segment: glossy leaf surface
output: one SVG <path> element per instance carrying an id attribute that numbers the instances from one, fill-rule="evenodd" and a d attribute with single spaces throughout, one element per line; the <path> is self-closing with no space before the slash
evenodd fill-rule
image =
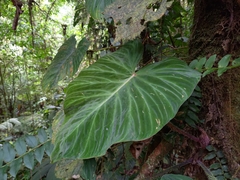
<path id="1" fill-rule="evenodd" d="M 142 57 L 143 46 L 139 41 L 132 41 L 123 46 L 121 49 L 109 55 L 103 57 L 88 68 L 81 71 L 78 77 L 71 83 L 66 90 L 67 95 L 64 106 L 66 115 L 64 121 L 60 127 L 55 129 L 54 136 L 54 150 L 51 156 L 53 161 L 63 158 L 77 158 L 84 159 L 104 155 L 106 151 L 112 144 L 120 142 L 142 140 L 150 137 L 156 133 L 168 122 L 173 118 L 184 101 L 190 96 L 201 77 L 200 73 L 188 67 L 186 63 L 175 58 L 170 58 L 154 64 L 149 65 L 140 70 L 136 71 L 137 66 Z"/>

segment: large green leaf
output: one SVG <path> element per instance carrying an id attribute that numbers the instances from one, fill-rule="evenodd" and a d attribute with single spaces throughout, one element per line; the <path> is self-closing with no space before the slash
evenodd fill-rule
<path id="1" fill-rule="evenodd" d="M 81 40 L 76 49 L 76 40 L 74 35 L 73 35 L 59 48 L 58 52 L 54 58 L 52 63 L 49 67 L 43 78 L 42 83 L 42 85 L 43 89 L 52 88 L 56 87 L 59 81 L 66 77 L 67 76 L 71 76 L 75 74 L 79 67 L 81 61 L 87 50 L 89 46 L 89 42 L 85 37 Z"/>
<path id="2" fill-rule="evenodd" d="M 88 68 L 81 71 L 79 75 L 74 81 L 70 83 L 66 91 L 67 96 L 64 105 L 65 115 L 65 120 L 59 128 L 52 128 L 58 131 L 55 135 L 54 149 L 51 157 L 53 161 L 63 158 L 79 158 L 84 159 L 104 155 L 106 151 L 112 144 L 127 141 L 136 141 L 148 138 L 156 133 L 168 122 L 173 118 L 184 101 L 190 96 L 200 79 L 200 73 L 188 67 L 186 63 L 176 58 L 170 58 L 158 63 L 152 64 L 136 71 L 137 66 L 142 57 L 143 46 L 139 41 L 132 41 L 123 46 L 121 49 L 109 55 L 103 57 Z"/>
<path id="3" fill-rule="evenodd" d="M 106 6 L 110 4 L 116 0 L 86 0 L 86 1 L 85 5 L 88 12 L 91 16 L 93 18 L 97 20 L 101 20 L 103 17 L 103 12 Z"/>

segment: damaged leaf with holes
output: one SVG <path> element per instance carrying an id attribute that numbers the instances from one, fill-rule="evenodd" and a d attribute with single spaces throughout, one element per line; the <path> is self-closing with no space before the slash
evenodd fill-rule
<path id="1" fill-rule="evenodd" d="M 161 18 L 169 7 L 170 7 L 173 1 L 162 0 L 156 6 L 152 6 L 157 2 L 154 0 L 141 0 L 143 1 L 135 0 L 116 0 L 115 2 L 108 6 L 106 8 L 104 12 L 105 18 L 107 18 L 112 17 L 117 28 L 116 31 L 116 35 L 115 42 L 118 42 L 120 40 L 133 39 L 141 33 L 144 28 L 145 30 L 145 24 L 149 21 L 154 21 Z"/>

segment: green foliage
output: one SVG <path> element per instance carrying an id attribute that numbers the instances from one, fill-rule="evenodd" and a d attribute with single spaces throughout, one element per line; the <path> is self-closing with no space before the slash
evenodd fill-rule
<path id="1" fill-rule="evenodd" d="M 47 89 L 49 88 L 51 89 L 57 86 L 58 82 L 67 76 L 73 76 L 77 71 L 79 67 L 81 61 L 87 49 L 88 49 L 89 43 L 86 38 L 83 38 L 78 44 L 77 48 L 75 47 L 76 45 L 76 41 L 75 36 L 72 36 L 60 47 L 57 54 L 53 60 L 52 64 L 51 65 L 45 75 L 44 75 L 42 83 L 43 89 Z"/>
<path id="2" fill-rule="evenodd" d="M 0 165 L 1 165 L 0 169 L 0 173 L 2 173 L 2 177 L 7 177 L 7 170 L 10 176 L 16 178 L 19 170 L 24 167 L 29 168 L 27 169 L 33 170 L 36 165 L 36 159 L 39 164 L 41 164 L 44 158 L 44 153 L 49 156 L 53 148 L 52 144 L 51 144 L 49 136 L 52 134 L 42 129 L 39 129 L 37 134 L 36 136 L 30 135 L 26 135 L 19 138 L 13 143 L 5 142 L 0 149 Z M 44 176 L 45 174 L 41 175 Z"/>
<path id="3" fill-rule="evenodd" d="M 217 60 L 216 55 L 212 55 L 207 59 L 204 57 L 198 60 L 196 59 L 191 62 L 189 66 L 193 68 L 194 69 L 198 70 L 198 71 L 203 73 L 202 76 L 203 77 L 204 77 L 209 74 L 213 72 L 217 71 L 218 76 L 220 76 L 229 69 L 235 68 L 240 66 L 239 59 L 232 60 L 231 66 L 228 66 L 231 60 L 231 55 L 226 55 L 220 59 L 217 63 L 217 67 L 213 67 L 214 64 L 216 60 Z"/>
<path id="4" fill-rule="evenodd" d="M 198 118 L 198 114 L 200 111 L 200 109 L 202 106 L 200 99 L 202 97 L 200 89 L 198 85 L 194 90 L 192 94 L 184 103 L 179 110 L 179 112 L 177 113 L 181 114 L 176 117 L 178 120 L 182 120 L 182 119 L 190 126 L 196 128 L 197 124 L 201 123 L 202 121 Z"/>
<path id="5" fill-rule="evenodd" d="M 110 4 L 116 0 L 86 0 L 86 4 L 85 5 L 88 12 L 91 16 L 93 18 L 97 20 L 102 20 L 103 18 L 103 12 L 106 6 Z"/>
<path id="6" fill-rule="evenodd" d="M 209 180 L 217 180 L 217 178 L 215 178 L 213 174 L 201 161 L 197 161 L 198 165 L 203 169 L 208 179 Z"/>
<path id="7" fill-rule="evenodd" d="M 204 157 L 204 160 L 214 162 L 210 165 L 209 169 L 202 163 L 198 164 L 204 169 L 204 171 L 209 178 L 209 180 L 211 176 L 212 177 L 218 180 L 226 179 L 230 179 L 230 173 L 228 169 L 227 161 L 222 151 L 218 149 L 212 145 L 210 145 L 205 148 L 208 150 L 208 154 Z"/>
<path id="8" fill-rule="evenodd" d="M 65 120 L 57 130 L 54 144 L 55 144 L 54 150 L 51 157 L 53 161 L 58 160 L 63 157 L 68 158 L 79 158 L 84 159 L 104 155 L 106 151 L 112 144 L 127 141 L 136 141 L 148 138 L 155 134 L 169 121 L 173 118 L 182 104 L 191 94 L 197 83 L 199 82 L 201 74 L 188 67 L 184 62 L 174 58 L 169 58 L 161 62 L 152 64 L 136 71 L 137 65 L 141 59 L 142 51 L 142 44 L 138 41 L 134 41 L 128 43 L 117 51 L 101 58 L 95 63 L 88 68 L 81 71 L 78 77 L 70 84 L 66 90 L 67 97 L 64 104 Z M 96 134 L 102 134 L 100 140 Z M 88 137 L 83 139 L 80 137 L 87 136 Z M 113 109 L 109 109 L 112 105 Z M 146 127 L 146 119 L 148 123 Z M 76 139 L 82 139 L 78 141 Z"/>

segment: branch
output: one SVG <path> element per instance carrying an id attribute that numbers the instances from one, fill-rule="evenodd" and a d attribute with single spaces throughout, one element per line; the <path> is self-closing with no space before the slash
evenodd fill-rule
<path id="1" fill-rule="evenodd" d="M 150 178 L 151 173 L 153 172 L 155 168 L 159 161 L 160 160 L 172 150 L 173 146 L 173 145 L 165 140 L 162 140 L 159 144 L 149 156 L 147 160 L 143 165 L 138 176 L 134 179 L 137 180 L 144 180 Z"/>

